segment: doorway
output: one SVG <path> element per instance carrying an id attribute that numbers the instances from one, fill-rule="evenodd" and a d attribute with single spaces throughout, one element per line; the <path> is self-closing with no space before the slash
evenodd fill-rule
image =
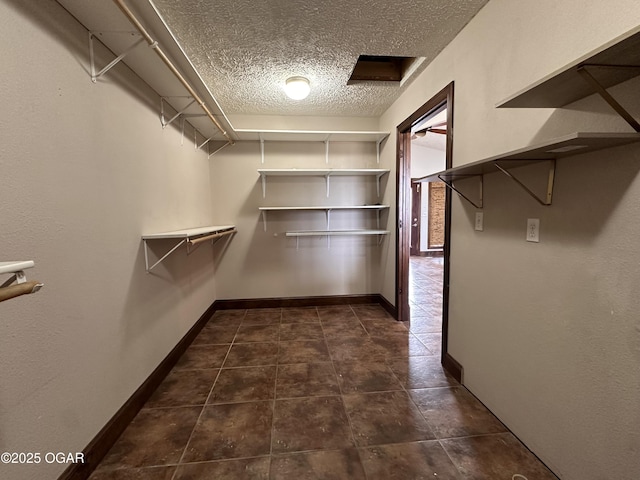
<path id="1" fill-rule="evenodd" d="M 398 310 L 398 319 L 409 322 L 411 318 L 410 260 L 412 251 L 419 254 L 420 250 L 418 241 L 412 241 L 412 230 L 416 231 L 415 218 L 422 223 L 414 208 L 412 191 L 420 190 L 420 196 L 428 195 L 427 191 L 429 183 L 422 183 L 418 189 L 415 185 L 419 175 L 412 175 L 412 137 L 430 135 L 444 143 L 444 163 L 427 172 L 423 176 L 452 167 L 453 123 L 453 100 L 454 86 L 453 81 L 417 110 L 397 127 L 397 203 L 398 207 L 396 281 L 397 285 L 396 302 Z M 444 216 L 442 228 L 442 313 L 442 338 L 440 346 L 441 360 L 446 369 L 452 371 L 446 364 L 451 362 L 447 352 L 449 283 L 449 245 L 451 209 L 451 193 L 449 189 L 444 190 Z"/>

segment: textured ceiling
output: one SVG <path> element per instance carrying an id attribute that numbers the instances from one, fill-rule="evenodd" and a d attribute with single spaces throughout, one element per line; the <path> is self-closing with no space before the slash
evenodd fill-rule
<path id="1" fill-rule="evenodd" d="M 363 0 L 358 2 L 341 0 L 264 0 L 150 0 L 226 113 L 235 114 L 378 116 L 384 112 L 412 79 L 400 85 L 388 83 L 345 85 L 360 54 L 423 57 L 422 69 L 444 48 L 488 0 Z M 313 90 L 307 99 L 298 102 L 287 99 L 282 88 L 287 77 L 298 75 L 308 77 Z"/>

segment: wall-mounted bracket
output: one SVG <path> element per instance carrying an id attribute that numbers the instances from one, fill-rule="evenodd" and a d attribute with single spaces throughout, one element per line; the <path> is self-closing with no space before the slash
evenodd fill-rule
<path id="1" fill-rule="evenodd" d="M 453 191 L 457 193 L 458 195 L 476 208 L 481 209 L 483 208 L 483 174 L 471 174 L 469 175 L 458 175 L 450 180 L 446 180 L 441 174 L 437 176 L 445 185 Z M 473 178 L 474 177 L 479 178 L 479 199 L 477 203 L 472 200 L 454 186 L 454 181 L 457 179 Z"/>
<path id="2" fill-rule="evenodd" d="M 513 175 L 513 174 L 496 162 L 494 164 L 499 170 L 511 179 L 523 189 L 527 193 L 539 203 L 544 206 L 548 206 L 552 204 L 552 198 L 555 175 L 556 160 L 539 160 L 549 162 L 549 168 L 547 178 L 546 194 L 544 198 L 541 198 L 537 195 L 520 180 Z"/>
<path id="3" fill-rule="evenodd" d="M 89 32 L 90 65 L 92 82 L 96 83 L 98 79 L 125 58 L 132 50 L 145 41 L 145 40 L 138 32 Z M 103 34 L 104 33 L 114 33 L 125 34 L 140 37 L 122 53 L 99 71 L 96 72 L 94 53 L 94 36 Z"/>
<path id="4" fill-rule="evenodd" d="M 596 93 L 600 95 L 636 132 L 640 132 L 640 125 L 626 109 L 620 105 L 606 89 L 592 74 L 589 70 L 592 70 L 596 68 L 617 69 L 631 69 L 640 70 L 640 66 L 616 65 L 605 65 L 592 64 L 588 65 L 583 65 L 578 68 L 577 71 L 586 82 L 593 87 Z"/>
<path id="5" fill-rule="evenodd" d="M 174 96 L 170 97 L 166 96 L 160 97 L 161 109 L 161 119 L 162 129 L 169 125 L 175 120 L 181 116 L 183 116 L 188 108 L 197 101 L 191 96 Z M 170 98 L 180 98 L 193 99 L 186 106 L 179 111 L 170 119 L 166 120 L 165 116 L 164 105 L 165 101 Z M 202 113 L 198 115 L 203 115 Z"/>

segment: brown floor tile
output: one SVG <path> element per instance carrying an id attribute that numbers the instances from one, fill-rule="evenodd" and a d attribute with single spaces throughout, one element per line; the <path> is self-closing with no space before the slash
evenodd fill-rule
<path id="1" fill-rule="evenodd" d="M 277 375 L 276 398 L 316 396 L 339 395 L 340 391 L 334 369 L 331 363 L 314 363 L 306 364 L 279 365 Z"/>
<path id="2" fill-rule="evenodd" d="M 445 438 L 504 432 L 506 431 L 505 427 L 488 409 L 463 387 L 454 387 L 450 388 L 433 388 L 409 391 L 410 395 L 431 427 L 438 438 Z"/>
<path id="3" fill-rule="evenodd" d="M 320 324 L 304 323 L 297 324 L 284 324 L 280 325 L 280 341 L 303 340 L 311 340 L 324 339 L 324 335 L 323 330 Z"/>
<path id="4" fill-rule="evenodd" d="M 247 310 L 241 309 L 233 309 L 229 310 L 219 310 L 215 312 L 211 318 L 208 323 L 209 325 L 213 324 L 224 325 L 239 325 L 246 314 Z"/>
<path id="5" fill-rule="evenodd" d="M 258 456 L 270 454 L 272 415 L 272 402 L 258 402 L 212 405 L 205 406 L 199 420 L 194 429 L 182 461 L 187 462 L 193 462 Z"/>
<path id="6" fill-rule="evenodd" d="M 206 325 L 199 333 L 193 343 L 194 345 L 207 344 L 230 344 L 234 339 L 238 326 L 228 326 Z"/>
<path id="7" fill-rule="evenodd" d="M 264 366 L 262 367 L 250 367 L 226 369 L 222 369 L 209 398 L 208 403 L 221 403 L 244 402 L 274 399 L 276 371 L 276 366 Z"/>
<path id="8" fill-rule="evenodd" d="M 160 385 L 149 400 L 145 403 L 144 407 L 149 408 L 196 405 L 204 405 L 218 373 L 219 369 L 212 369 L 208 370 L 175 370 L 170 373 Z"/>
<path id="9" fill-rule="evenodd" d="M 435 437 L 429 426 L 411 400 L 406 392 L 401 391 L 379 393 L 351 394 L 343 396 L 345 406 L 351 422 L 356 443 L 360 446 L 376 445 L 394 443 L 402 443 L 414 441 L 435 439 Z"/>
<path id="10" fill-rule="evenodd" d="M 280 325 L 278 324 L 274 324 L 272 325 L 244 325 L 240 326 L 236 335 L 234 343 L 244 343 L 267 342 L 273 342 L 278 341 Z"/>
<path id="11" fill-rule="evenodd" d="M 89 478 L 89 480 L 172 480 L 176 467 L 173 466 L 169 467 L 159 467 L 131 468 L 106 471 L 102 470 L 94 472 Z"/>
<path id="12" fill-rule="evenodd" d="M 381 347 L 386 351 L 388 357 L 426 356 L 433 355 L 433 352 L 428 349 L 420 340 L 408 332 L 395 334 L 389 334 L 383 337 L 371 337 L 372 341 Z"/>
<path id="13" fill-rule="evenodd" d="M 333 338 L 328 337 L 327 342 L 330 354 L 333 361 L 356 361 L 356 360 L 377 362 L 378 361 L 384 361 L 388 356 L 387 351 L 375 343 L 368 337 L 355 337 Z"/>
<path id="14" fill-rule="evenodd" d="M 174 370 L 205 369 L 217 368 L 221 367 L 231 346 L 229 345 L 191 345 L 182 356 L 174 368 Z"/>
<path id="15" fill-rule="evenodd" d="M 277 363 L 278 347 L 278 343 L 272 342 L 267 343 L 237 344 L 232 345 L 224 365 L 225 368 L 232 367 L 258 366 L 265 365 L 274 365 Z"/>
<path id="16" fill-rule="evenodd" d="M 362 324 L 368 333 L 373 336 L 383 337 L 387 335 L 396 333 L 403 334 L 408 334 L 408 329 L 404 322 L 400 322 L 391 318 L 386 319 L 377 319 L 367 320 L 365 319 L 361 320 Z"/>
<path id="17" fill-rule="evenodd" d="M 390 359 L 387 363 L 394 373 L 406 389 L 411 389 L 452 386 L 457 386 L 460 384 L 444 370 L 437 355 L 430 356 L 398 358 Z"/>
<path id="18" fill-rule="evenodd" d="M 408 325 L 409 330 L 413 333 L 417 334 L 422 333 L 438 333 L 442 331 L 442 315 L 436 316 L 418 316 L 421 314 L 414 315 L 412 310 L 411 319 Z"/>
<path id="19" fill-rule="evenodd" d="M 149 466 L 157 466 L 177 463 L 188 441 L 194 426 L 202 409 L 201 407 L 180 407 L 178 408 L 154 409 L 145 409 L 141 410 L 117 441 L 102 461 L 98 469 L 103 470 Z"/>
<path id="20" fill-rule="evenodd" d="M 341 450 L 318 451 L 274 456 L 271 465 L 271 480 L 313 479 L 336 480 L 365 480 L 365 476 L 357 450 L 353 448 Z"/>
<path id="21" fill-rule="evenodd" d="M 371 305 L 352 305 L 352 308 L 357 317 L 361 320 L 386 319 L 390 320 L 395 321 L 389 313 L 381 306 L 377 304 L 373 304 Z"/>
<path id="22" fill-rule="evenodd" d="M 285 324 L 290 323 L 319 323 L 319 318 L 317 310 L 315 307 L 310 307 L 308 308 L 283 308 L 282 313 L 282 318 L 281 323 Z"/>
<path id="23" fill-rule="evenodd" d="M 339 449 L 353 446 L 353 442 L 349 422 L 340 397 L 336 396 L 328 396 L 326 397 L 312 397 L 293 399 L 276 400 L 275 406 L 272 448 L 273 453 L 287 453 L 299 451 Z"/>
<path id="24" fill-rule="evenodd" d="M 275 308 L 273 309 L 256 309 L 248 310 L 247 313 L 242 321 L 241 325 L 260 325 L 279 324 L 281 319 L 282 312 L 280 308 Z"/>
<path id="25" fill-rule="evenodd" d="M 368 334 L 359 321 L 357 320 L 351 321 L 323 322 L 322 328 L 325 336 L 328 339 L 340 340 L 349 337 L 368 337 Z"/>
<path id="26" fill-rule="evenodd" d="M 440 333 L 427 333 L 425 334 L 416 334 L 416 337 L 432 352 L 436 355 L 440 355 L 441 348 L 442 336 Z"/>
<path id="27" fill-rule="evenodd" d="M 530 452 L 510 433 L 441 440 L 440 442 L 457 468 L 462 473 L 465 480 L 511 480 L 514 474 L 520 474 L 531 480 L 557 480 L 556 476 L 552 473 Z"/>
<path id="28" fill-rule="evenodd" d="M 323 323 L 329 320 L 358 320 L 350 305 L 338 305 L 336 306 L 318 307 L 317 310 L 320 319 Z"/>
<path id="29" fill-rule="evenodd" d="M 307 363 L 327 362 L 331 360 L 326 343 L 322 340 L 305 340 L 301 341 L 280 342 L 279 346 L 278 359 L 278 364 Z"/>
<path id="30" fill-rule="evenodd" d="M 362 361 L 358 362 L 335 362 L 335 366 L 341 390 L 344 393 L 372 392 L 396 390 L 402 390 L 402 386 L 388 366 L 381 362 L 369 362 Z"/>
<path id="31" fill-rule="evenodd" d="M 269 457 L 265 457 L 231 460 L 226 460 L 210 462 L 187 464 L 179 466 L 174 480 L 188 480 L 225 479 L 232 480 L 236 479 L 249 480 L 268 480 L 269 476 Z"/>
<path id="32" fill-rule="evenodd" d="M 360 449 L 362 461 L 367 475 L 367 480 L 425 480 L 429 479 L 448 480 L 463 480 L 441 445 L 436 441 L 424 441 L 420 442 L 379 446 Z"/>

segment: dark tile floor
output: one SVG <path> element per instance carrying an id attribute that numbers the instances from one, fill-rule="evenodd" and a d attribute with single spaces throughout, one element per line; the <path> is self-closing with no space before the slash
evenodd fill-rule
<path id="1" fill-rule="evenodd" d="M 416 479 L 511 480 L 514 474 L 522 474 L 530 480 L 553 480 L 557 479 L 471 394 L 443 371 L 439 362 L 441 286 L 419 287 L 419 276 L 437 281 L 441 258 L 412 267 L 414 295 L 411 324 L 398 323 L 377 305 L 218 311 L 91 476 L 91 480 L 302 479 L 327 479 L 405 480 Z"/>

